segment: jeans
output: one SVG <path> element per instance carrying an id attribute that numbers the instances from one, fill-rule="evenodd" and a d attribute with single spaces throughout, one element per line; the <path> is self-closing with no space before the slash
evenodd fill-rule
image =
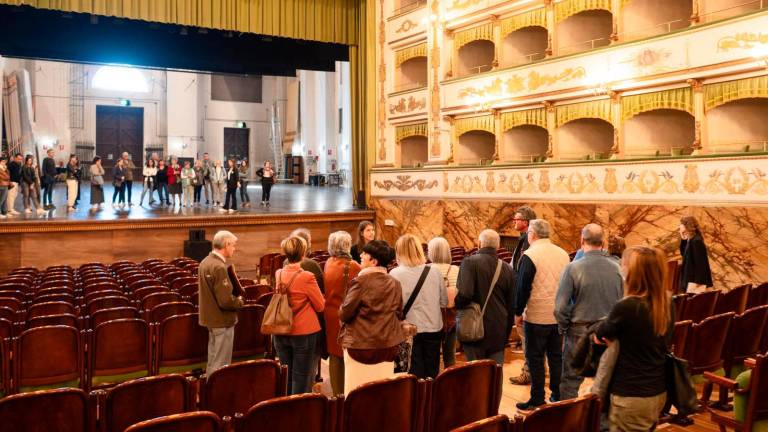
<path id="1" fill-rule="evenodd" d="M 447 333 L 443 333 L 442 350 L 443 363 L 445 368 L 452 366 L 456 363 L 455 357 L 456 349 L 456 343 L 457 339 L 456 334 L 456 326 L 454 326 Z"/>
<path id="2" fill-rule="evenodd" d="M 168 204 L 170 203 L 169 199 L 168 188 L 168 184 L 166 183 L 157 183 L 158 197 L 158 199 L 161 204 L 161 206 L 164 201 L 167 205 Z"/>
<path id="3" fill-rule="evenodd" d="M 247 191 L 248 181 L 241 180 L 240 194 L 240 198 L 242 203 L 249 203 L 250 199 Z"/>
<path id="4" fill-rule="evenodd" d="M 43 184 L 43 205 L 53 205 L 52 198 L 53 191 L 55 183 L 54 181 L 48 181 Z"/>
<path id="5" fill-rule="evenodd" d="M 552 393 L 552 401 L 560 400 L 560 385 L 562 370 L 562 339 L 556 324 L 548 325 L 542 325 L 524 322 L 525 338 L 525 355 L 529 366 L 531 377 L 531 394 L 529 403 L 536 405 L 545 404 L 544 386 L 545 382 L 545 371 L 544 358 L 546 354 L 550 372 L 550 389 Z"/>
<path id="6" fill-rule="evenodd" d="M 271 182 L 262 182 L 262 200 L 267 202 L 271 199 L 270 198 L 271 189 L 273 185 Z"/>
<path id="7" fill-rule="evenodd" d="M 125 182 L 124 182 L 119 185 L 121 186 L 115 186 L 113 183 L 114 189 L 114 190 L 112 198 L 112 204 L 114 204 L 117 197 L 119 203 L 125 203 Z"/>
<path id="8" fill-rule="evenodd" d="M 226 187 L 226 194 L 225 203 L 223 208 L 228 210 L 230 209 L 237 210 L 236 188 Z"/>
<path id="9" fill-rule="evenodd" d="M 195 185 L 194 188 L 194 203 L 199 203 L 201 198 L 201 192 L 203 188 L 203 186 L 201 185 Z"/>
<path id="10" fill-rule="evenodd" d="M 409 373 L 415 375 L 419 378 L 435 378 L 439 372 L 440 353 L 443 331 L 431 332 L 418 333 L 414 336 L 410 368 Z"/>
<path id="11" fill-rule="evenodd" d="M 560 386 L 560 394 L 561 400 L 573 399 L 577 398 L 580 386 L 584 382 L 584 377 L 577 375 L 571 367 L 571 362 L 575 353 L 575 347 L 579 340 L 586 334 L 588 325 L 572 325 L 567 331 L 564 336 L 563 356 L 562 379 Z"/>
<path id="12" fill-rule="evenodd" d="M 124 188 L 127 193 L 127 202 L 130 203 L 131 201 L 132 191 L 132 187 L 133 181 L 131 180 L 126 180 L 124 183 Z"/>
<path id="13" fill-rule="evenodd" d="M 476 345 L 467 344 L 463 344 L 462 346 L 464 354 L 468 362 L 469 361 L 480 360 L 485 359 L 489 359 L 494 360 L 498 364 L 503 366 L 504 358 L 504 350 L 492 352 L 486 349 Z"/>
<path id="14" fill-rule="evenodd" d="M 215 371 L 231 363 L 234 338 L 234 326 L 223 328 L 208 328 L 208 349 L 206 373 L 208 376 Z"/>
<path id="15" fill-rule="evenodd" d="M 280 363 L 288 367 L 288 395 L 307 393 L 310 392 L 316 368 L 316 361 L 315 350 L 316 342 L 319 332 L 307 335 L 285 336 L 278 335 L 274 336 L 274 345 L 278 355 Z"/>
<path id="16" fill-rule="evenodd" d="M 7 214 L 7 206 L 6 208 L 8 193 L 8 188 L 7 186 L 4 186 L 0 187 L 0 214 L 5 215 Z"/>

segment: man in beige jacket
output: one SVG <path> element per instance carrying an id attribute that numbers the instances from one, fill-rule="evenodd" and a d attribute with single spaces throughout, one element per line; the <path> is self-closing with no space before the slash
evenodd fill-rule
<path id="1" fill-rule="evenodd" d="M 213 242 L 213 251 L 200 263 L 198 271 L 199 299 L 199 324 L 208 328 L 208 356 L 206 373 L 209 375 L 216 370 L 231 363 L 234 338 L 234 327 L 237 322 L 237 312 L 243 305 L 243 299 L 233 295 L 233 287 L 227 272 L 227 260 L 234 255 L 237 239 L 230 231 L 218 231 L 214 237 Z"/>

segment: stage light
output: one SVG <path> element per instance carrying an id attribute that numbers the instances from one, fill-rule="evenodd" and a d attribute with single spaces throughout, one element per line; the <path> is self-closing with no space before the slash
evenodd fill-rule
<path id="1" fill-rule="evenodd" d="M 142 72 L 135 68 L 119 66 L 102 66 L 94 75 L 92 82 L 92 87 L 105 90 L 124 91 L 130 92 L 145 93 L 149 91 L 149 87 L 146 79 Z"/>
<path id="2" fill-rule="evenodd" d="M 120 102 L 119 102 L 121 106 L 127 107 L 131 106 L 131 101 L 128 99 L 120 99 Z"/>
<path id="3" fill-rule="evenodd" d="M 242 121 L 238 121 L 237 123 L 236 121 L 236 127 L 239 128 L 246 128 L 246 123 Z"/>

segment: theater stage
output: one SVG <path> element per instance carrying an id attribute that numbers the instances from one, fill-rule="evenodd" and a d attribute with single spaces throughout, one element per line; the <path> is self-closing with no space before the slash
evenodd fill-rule
<path id="1" fill-rule="evenodd" d="M 272 189 L 271 208 L 260 207 L 261 185 L 252 185 L 248 190 L 254 207 L 243 209 L 233 214 L 222 214 L 215 208 L 165 208 L 146 205 L 114 209 L 109 205 L 99 212 L 89 211 L 89 185 L 84 184 L 81 191 L 81 203 L 75 212 L 67 213 L 64 187 L 58 184 L 54 194 L 54 203 L 58 208 L 41 216 L 24 214 L 0 221 L 0 275 L 4 275 L 12 268 L 23 266 L 43 268 L 55 264 L 79 265 L 86 262 L 98 261 L 107 263 L 125 259 L 139 262 L 151 257 L 170 259 L 183 255 L 183 244 L 190 229 L 206 229 L 206 239 L 211 239 L 217 230 L 228 229 L 239 237 L 238 250 L 233 261 L 240 272 L 254 272 L 259 258 L 265 253 L 278 251 L 281 240 L 294 228 L 305 227 L 311 230 L 313 237 L 313 249 L 326 249 L 328 236 L 332 231 L 345 230 L 354 236 L 357 226 L 361 220 L 374 220 L 374 211 L 354 209 L 350 189 L 279 184 Z M 134 187 L 133 201 L 138 202 L 140 188 Z M 112 190 L 108 185 L 105 195 L 110 203 Z M 17 207 L 22 203 L 18 198 Z"/>

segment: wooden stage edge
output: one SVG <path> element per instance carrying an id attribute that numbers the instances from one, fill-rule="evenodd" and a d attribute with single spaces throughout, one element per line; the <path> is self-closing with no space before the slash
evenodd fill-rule
<path id="1" fill-rule="evenodd" d="M 0 224 L 0 277 L 14 268 L 30 265 L 41 270 L 54 265 L 69 265 L 75 267 L 90 262 L 110 263 L 121 260 L 141 262 L 149 258 L 168 260 L 184 255 L 184 245 L 191 229 L 205 229 L 208 241 L 212 239 L 217 230 L 229 230 L 238 237 L 237 250 L 232 261 L 244 277 L 251 277 L 257 272 L 260 257 L 267 253 L 280 252 L 280 242 L 293 230 L 300 227 L 309 229 L 312 234 L 312 250 L 325 250 L 330 233 L 341 230 L 349 232 L 354 239 L 359 222 L 365 220 L 373 221 L 375 213 L 369 210 L 354 211 L 194 216 L 167 216 L 145 219 L 108 220 L 101 221 L 85 220 L 47 220 L 6 223 Z"/>
<path id="2" fill-rule="evenodd" d="M 198 228 L 226 226 L 242 226 L 331 222 L 373 220 L 375 212 L 371 210 L 357 210 L 359 211 L 295 213 L 224 215 L 186 216 L 171 216 L 155 218 L 114 220 L 50 220 L 7 222 L 0 225 L 0 234 L 39 233 L 98 231 L 130 230 L 139 229 Z"/>

